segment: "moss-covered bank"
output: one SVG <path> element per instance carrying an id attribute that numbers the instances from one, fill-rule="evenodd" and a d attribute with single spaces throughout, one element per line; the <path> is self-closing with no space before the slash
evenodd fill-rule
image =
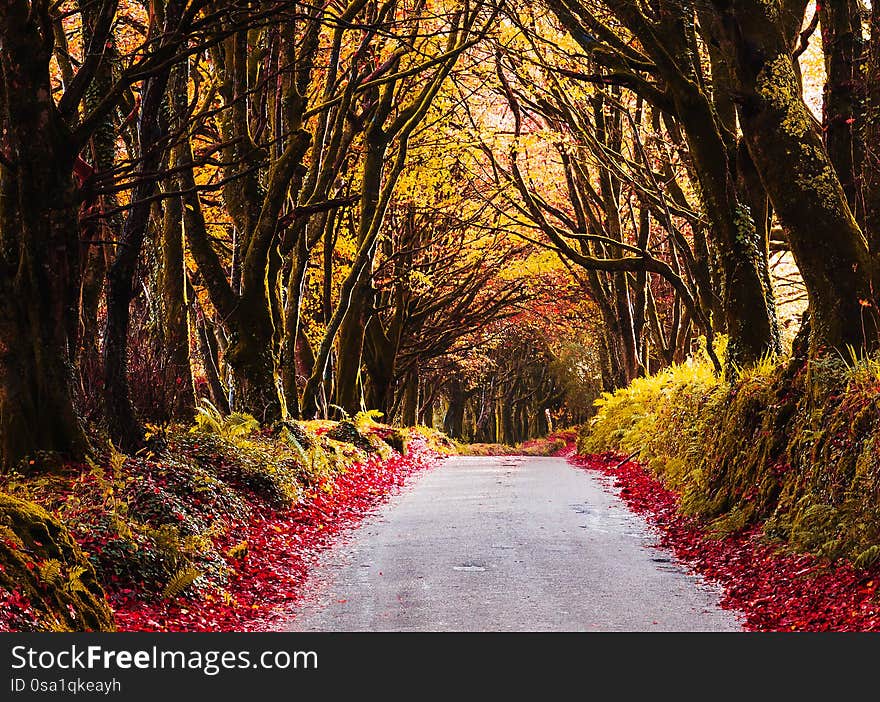
<path id="1" fill-rule="evenodd" d="M 780 539 L 794 549 L 833 559 L 844 558 L 866 567 L 880 558 L 880 362 L 870 359 L 849 362 L 840 358 L 829 358 L 799 366 L 767 361 L 742 374 L 733 384 L 714 376 L 707 361 L 698 358 L 637 381 L 627 388 L 600 398 L 598 414 L 581 431 L 578 450 L 582 453 L 616 452 L 634 455 L 667 485 L 682 495 L 682 510 L 706 519 L 709 528 L 723 535 L 760 522 L 769 537 Z"/>
<path id="2" fill-rule="evenodd" d="M 38 505 L 0 492 L 0 589 L 19 595 L 6 602 L 8 609 L 5 616 L 10 618 L 13 625 L 47 631 L 105 631 L 114 629 L 113 617 L 93 567 L 66 529 Z"/>
<path id="3" fill-rule="evenodd" d="M 110 448 L 84 464 L 56 465 L 51 473 L 0 475 L 0 630 L 112 630 L 115 625 L 110 603 L 167 602 L 183 597 L 198 602 L 223 597 L 238 561 L 251 547 L 240 534 L 244 525 L 272 514 L 284 513 L 303 502 L 315 490 L 332 493 L 337 480 L 357 463 L 386 461 L 397 452 L 404 455 L 415 436 L 434 453 L 450 453 L 452 444 L 445 436 L 426 428 L 398 429 L 375 423 L 367 414 L 344 422 L 281 422 L 263 430 L 250 415 L 234 414 L 224 418 L 213 410 L 199 413 L 196 426 L 155 428 L 154 451 L 129 457 Z"/>

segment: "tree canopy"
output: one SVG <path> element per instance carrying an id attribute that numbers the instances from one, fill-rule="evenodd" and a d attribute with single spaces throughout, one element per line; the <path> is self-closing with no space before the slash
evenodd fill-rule
<path id="1" fill-rule="evenodd" d="M 877 350 L 880 231 L 880 9 L 862 0 L 818 4 L 804 0 L 331 0 L 315 3 L 292 0 L 10 0 L 0 7 L 0 467 L 49 455 L 82 456 L 103 436 L 129 452 L 145 446 L 148 424 L 190 421 L 202 397 L 221 410 L 250 413 L 261 423 L 378 410 L 396 424 L 433 424 L 460 438 L 516 442 L 548 432 L 549 424 L 583 420 L 595 395 L 681 360 L 702 345 L 720 373 L 732 374 L 784 351 L 801 360 L 826 354 L 869 354 Z"/>

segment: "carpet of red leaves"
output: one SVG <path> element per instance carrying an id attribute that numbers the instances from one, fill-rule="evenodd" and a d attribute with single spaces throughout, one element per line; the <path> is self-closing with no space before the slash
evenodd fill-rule
<path id="1" fill-rule="evenodd" d="M 763 537 L 760 527 L 753 527 L 725 538 L 714 538 L 693 518 L 682 515 L 678 510 L 678 497 L 634 461 L 621 462 L 624 457 L 616 455 L 575 455 L 572 447 L 561 452 L 573 465 L 602 474 L 609 488 L 618 488 L 620 496 L 632 511 L 643 516 L 659 532 L 659 545 L 672 551 L 678 559 L 723 588 L 722 608 L 740 611 L 744 616 L 744 629 L 752 631 L 880 631 L 880 567 L 860 571 L 845 563 L 830 563 L 808 555 L 786 553 Z"/>
<path id="2" fill-rule="evenodd" d="M 355 526 L 415 474 L 437 464 L 440 459 L 419 437 L 411 441 L 406 456 L 396 455 L 388 460 L 370 459 L 350 468 L 330 485 L 312 490 L 303 501 L 291 510 L 271 512 L 240 526 L 225 538 L 226 542 L 220 545 L 224 551 L 242 541 L 248 542 L 247 555 L 228 562 L 235 572 L 224 594 L 197 600 L 178 600 L 171 602 L 144 602 L 132 590 L 108 590 L 108 597 L 115 612 L 120 631 L 253 631 L 271 629 L 273 622 L 283 619 L 303 592 L 303 584 L 321 552 L 333 544 L 341 534 Z"/>

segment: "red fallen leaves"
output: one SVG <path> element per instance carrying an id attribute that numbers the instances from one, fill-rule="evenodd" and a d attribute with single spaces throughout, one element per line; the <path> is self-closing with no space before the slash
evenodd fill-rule
<path id="1" fill-rule="evenodd" d="M 292 604 L 303 595 L 303 585 L 320 552 L 330 546 L 340 534 L 356 525 L 415 473 L 435 465 L 439 458 L 420 437 L 411 440 L 406 456 L 397 455 L 386 461 L 373 458 L 351 467 L 334 479 L 332 486 L 316 486 L 303 502 L 289 510 L 270 512 L 253 517 L 224 536 L 218 545 L 224 554 L 243 541 L 247 543 L 247 553 L 240 558 L 228 557 L 228 564 L 234 570 L 225 593 L 197 599 L 182 599 L 169 602 L 145 602 L 133 596 L 131 590 L 109 590 L 108 596 L 115 611 L 119 629 L 130 631 L 242 631 L 267 629 L 287 615 Z"/>
<path id="2" fill-rule="evenodd" d="M 620 495 L 632 511 L 644 516 L 660 533 L 659 545 L 669 549 L 682 561 L 723 587 L 722 607 L 743 612 L 745 629 L 755 631 L 880 631 L 880 601 L 877 596 L 880 585 L 880 566 L 860 571 L 845 563 L 830 563 L 805 554 L 785 554 L 764 540 L 760 527 L 753 527 L 726 538 L 711 538 L 695 518 L 684 516 L 677 511 L 678 497 L 637 463 L 628 461 L 620 465 L 622 457 L 614 455 L 573 455 L 568 459 L 574 465 L 600 473 L 620 491 Z"/>
<path id="3" fill-rule="evenodd" d="M 573 438 L 566 440 L 566 445 L 552 452 L 550 456 L 569 458 L 573 457 L 576 453 L 577 447 L 576 442 Z"/>
<path id="4" fill-rule="evenodd" d="M 12 591 L 0 586 L 0 631 L 16 631 L 25 630 L 30 623 L 39 620 L 39 616 L 36 610 L 27 598 L 20 591 Z"/>

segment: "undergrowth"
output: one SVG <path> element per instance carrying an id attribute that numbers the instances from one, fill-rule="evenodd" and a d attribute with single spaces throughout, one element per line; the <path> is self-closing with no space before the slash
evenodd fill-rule
<path id="1" fill-rule="evenodd" d="M 431 429 L 394 429 L 378 423 L 376 413 L 363 413 L 343 422 L 281 422 L 263 430 L 252 416 L 240 413 L 224 416 L 206 401 L 198 409 L 194 426 L 151 427 L 151 432 L 162 434 L 161 450 L 129 457 L 111 447 L 83 464 L 68 464 L 47 475 L 10 474 L 0 477 L 0 605 L 0 629 L 72 630 L 113 628 L 113 621 L 103 592 L 111 593 L 113 603 L 218 598 L 250 546 L 235 535 L 245 524 L 289 511 L 316 490 L 331 495 L 338 479 L 356 464 L 386 461 L 406 449 L 413 436 L 429 437 L 439 452 L 450 452 L 449 440 Z M 50 536 L 33 537 L 35 530 Z"/>
<path id="2" fill-rule="evenodd" d="M 528 440 L 515 445 L 492 443 L 457 443 L 457 451 L 460 455 L 481 456 L 501 456 L 505 455 L 536 456 L 553 456 L 565 449 L 576 440 L 576 429 L 563 429 L 551 433 L 546 436 Z"/>
<path id="3" fill-rule="evenodd" d="M 628 387 L 597 399 L 597 415 L 581 430 L 578 447 L 580 453 L 614 452 L 635 457 L 681 497 L 681 510 L 705 519 L 710 530 L 721 536 L 761 523 L 765 534 L 793 549 L 833 560 L 843 558 L 865 568 L 880 560 L 880 362 L 877 358 L 827 357 L 796 366 L 782 359 L 765 359 L 729 381 L 715 375 L 704 353 L 649 377 L 637 379 Z"/>

